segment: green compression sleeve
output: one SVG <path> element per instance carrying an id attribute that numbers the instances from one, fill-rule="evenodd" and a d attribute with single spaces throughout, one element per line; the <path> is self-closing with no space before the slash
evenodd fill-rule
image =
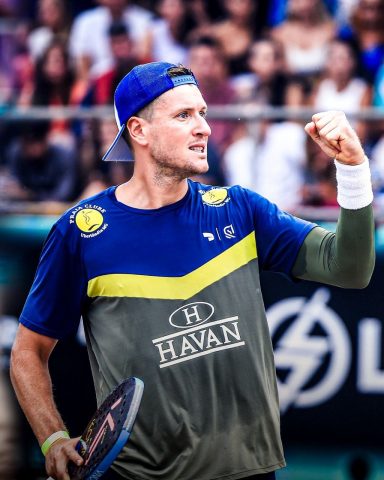
<path id="1" fill-rule="evenodd" d="M 316 227 L 308 234 L 301 247 L 292 270 L 292 275 L 297 278 L 319 282 L 345 288 L 364 288 L 368 285 L 374 269 L 375 257 L 374 235 L 375 231 L 372 205 L 356 210 L 349 210 L 341 208 L 340 216 L 338 220 L 336 233 L 330 232 L 320 227 Z"/>

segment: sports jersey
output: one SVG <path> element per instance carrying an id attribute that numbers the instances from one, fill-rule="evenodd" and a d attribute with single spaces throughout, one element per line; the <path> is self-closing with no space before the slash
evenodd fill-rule
<path id="1" fill-rule="evenodd" d="M 34 282 L 20 318 L 21 323 L 39 333 L 60 339 L 76 331 L 82 314 L 98 403 L 124 378 L 135 376 L 143 379 L 145 386 L 142 403 L 131 439 L 112 467 L 126 479 L 206 480 L 217 479 L 236 479 L 276 470 L 285 464 L 280 436 L 279 409 L 272 348 L 260 286 L 259 268 L 289 274 L 303 241 L 314 225 L 283 212 L 260 195 L 240 187 L 219 188 L 188 181 L 188 192 L 179 202 L 154 210 L 143 210 L 130 207 L 116 200 L 115 186 L 79 204 L 63 215 L 53 227 L 45 243 Z"/>

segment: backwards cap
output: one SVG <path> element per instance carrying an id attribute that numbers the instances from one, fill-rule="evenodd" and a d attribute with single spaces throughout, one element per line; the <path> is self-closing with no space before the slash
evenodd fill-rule
<path id="1" fill-rule="evenodd" d="M 127 143 L 122 136 L 126 126 L 128 119 L 134 115 L 151 102 L 162 94 L 171 89 L 184 84 L 191 84 L 198 85 L 196 80 L 192 73 L 187 75 L 173 76 L 169 75 L 169 69 L 178 65 L 165 62 L 153 62 L 136 66 L 122 79 L 115 90 L 114 103 L 115 118 L 119 131 L 115 139 L 102 159 L 105 161 L 128 161 L 133 160 L 132 154 Z"/>

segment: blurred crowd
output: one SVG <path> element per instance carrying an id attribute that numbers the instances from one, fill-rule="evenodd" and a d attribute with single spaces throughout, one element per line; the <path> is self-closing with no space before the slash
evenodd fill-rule
<path id="1" fill-rule="evenodd" d="M 183 64 L 193 70 L 208 105 L 235 105 L 247 111 L 267 107 L 307 108 L 316 111 L 339 109 L 349 115 L 370 159 L 377 201 L 384 197 L 384 120 L 355 119 L 353 115 L 368 107 L 384 107 L 384 0 L 119 0 L 0 0 L 0 199 L 8 201 L 46 201 L 71 202 L 97 192 L 110 185 L 126 181 L 132 173 L 132 163 L 101 163 L 101 158 L 117 132 L 113 115 L 87 120 L 56 118 L 49 120 L 25 117 L 23 121 L 2 121 L 1 113 L 16 107 L 86 106 L 112 106 L 114 89 L 121 78 L 136 64 L 151 61 L 166 61 Z M 306 136 L 303 129 L 304 121 L 282 117 L 248 122 L 217 119 L 210 120 L 212 131 L 208 155 L 210 169 L 202 182 L 227 185 L 239 183 L 264 195 L 284 209 L 293 211 L 300 206 L 337 206 L 334 165 Z"/>

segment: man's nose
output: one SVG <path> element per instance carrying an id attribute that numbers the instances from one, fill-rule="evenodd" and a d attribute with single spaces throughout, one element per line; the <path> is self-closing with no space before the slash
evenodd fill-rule
<path id="1" fill-rule="evenodd" d="M 211 134 L 211 129 L 205 117 L 204 117 L 199 114 L 196 121 L 196 125 L 194 131 L 195 134 L 203 135 L 204 136 L 210 136 Z"/>

